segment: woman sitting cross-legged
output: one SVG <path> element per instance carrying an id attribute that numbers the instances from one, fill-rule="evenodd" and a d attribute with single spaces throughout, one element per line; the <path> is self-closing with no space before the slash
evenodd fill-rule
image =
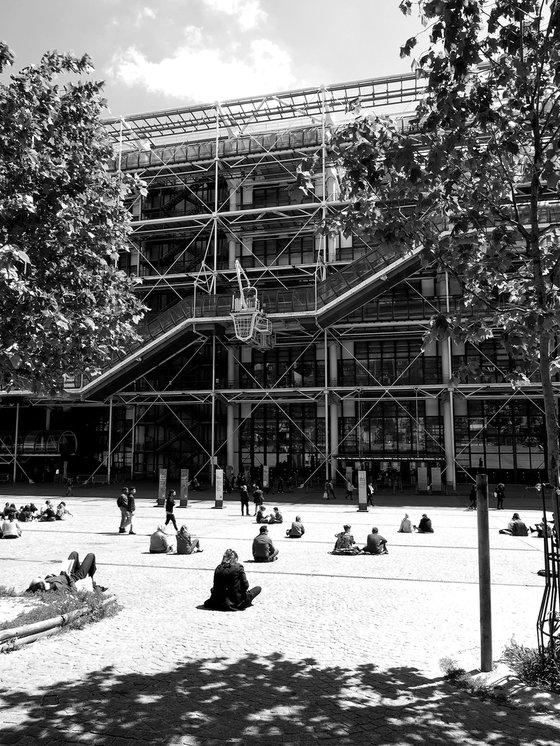
<path id="1" fill-rule="evenodd" d="M 177 554 L 184 554 L 188 555 L 197 552 L 201 552 L 204 550 L 200 546 L 199 538 L 195 538 L 189 533 L 186 525 L 182 525 L 176 535 L 177 543 Z"/>
<path id="2" fill-rule="evenodd" d="M 253 599 L 261 593 L 260 585 L 249 590 L 249 584 L 247 580 L 243 565 L 239 563 L 237 553 L 231 549 L 226 549 L 222 561 L 215 569 L 213 585 L 210 598 L 204 602 L 204 607 L 217 610 L 228 611 L 236 611 L 243 610 L 252 605 Z"/>
<path id="3" fill-rule="evenodd" d="M 350 525 L 344 525 L 344 531 L 336 534 L 336 542 L 332 554 L 339 555 L 355 555 L 360 553 L 360 547 L 355 542 L 353 535 L 350 533 L 351 527 Z"/>

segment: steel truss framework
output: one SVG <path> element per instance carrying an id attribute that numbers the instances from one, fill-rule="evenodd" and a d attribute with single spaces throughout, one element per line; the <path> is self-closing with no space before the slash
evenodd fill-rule
<path id="1" fill-rule="evenodd" d="M 196 439 L 210 476 L 216 459 L 223 463 L 227 440 L 234 438 L 259 405 L 274 405 L 308 443 L 303 427 L 286 412 L 288 404 L 313 404 L 325 413 L 325 444 L 309 443 L 316 453 L 315 473 L 329 473 L 344 442 L 355 434 L 381 403 L 391 402 L 401 409 L 410 401 L 439 401 L 447 418 L 443 440 L 426 433 L 443 456 L 448 486 L 454 488 L 465 446 L 455 448 L 452 423 L 455 400 L 497 398 L 505 404 L 525 396 L 541 409 L 538 384 L 514 391 L 506 384 L 462 385 L 452 381 L 451 346 L 439 351 L 443 367 L 442 384 L 403 385 L 404 370 L 390 382 L 378 380 L 355 356 L 352 344 L 372 337 L 407 335 L 420 339 L 431 314 L 456 302 L 447 282 L 443 291 L 431 298 L 419 292 L 417 264 L 412 263 L 397 279 L 423 300 L 426 315 L 402 321 L 357 319 L 358 311 L 384 295 L 402 262 L 398 258 L 389 266 L 384 247 L 378 251 L 379 283 L 366 291 L 364 270 L 345 285 L 350 302 L 342 305 L 342 293 L 333 295 L 333 310 L 324 324 L 317 315 L 322 283 L 336 284 L 362 255 L 375 250 L 363 236 L 328 238 L 316 232 L 317 224 L 346 204 L 340 201 L 337 176 L 328 158 L 329 131 L 336 119 L 354 116 L 359 111 L 398 114 L 406 127 L 424 88 L 414 75 L 396 76 L 169 111 L 110 120 L 106 123 L 115 143 L 115 169 L 135 171 L 146 181 L 149 194 L 159 189 L 166 196 L 168 213 L 159 216 L 138 198 L 130 207 L 134 218 L 130 249 L 135 271 L 144 278 L 142 293 L 148 305 L 164 290 L 170 307 L 154 317 L 150 343 L 156 351 L 152 358 L 144 357 L 148 346 L 132 351 L 127 362 L 116 361 L 104 372 L 102 390 L 95 381 L 67 389 L 76 406 L 99 404 L 132 408 L 132 428 L 115 442 L 109 431 L 105 462 L 110 472 L 112 456 L 131 440 L 131 474 L 134 466 L 137 428 L 156 405 L 164 408 L 189 437 L 193 437 L 189 423 L 176 415 L 174 407 L 201 407 L 210 410 L 209 442 Z M 321 349 L 325 369 L 322 386 L 284 386 L 280 380 L 262 385 L 254 376 L 249 387 L 235 385 L 242 354 L 229 320 L 229 305 L 235 285 L 235 260 L 240 260 L 253 285 L 263 289 L 267 314 L 273 321 L 278 346 L 301 349 L 290 368 L 309 350 Z M 211 349 L 212 387 L 196 390 L 174 386 L 184 368 L 191 367 L 204 349 Z M 337 380 L 329 366 L 329 347 L 334 345 L 362 371 L 366 383 Z M 300 164 L 311 157 L 316 160 L 315 196 L 304 202 L 296 189 Z M 329 411 L 354 406 L 354 424 L 339 442 L 331 430 L 337 426 Z M 150 242 L 175 242 L 180 245 L 165 267 L 149 253 Z M 278 291 L 298 297 L 302 283 L 306 289 L 308 306 L 297 311 L 294 302 L 283 312 Z M 216 385 L 217 355 L 225 350 L 233 365 L 226 384 Z M 273 204 L 254 204 L 255 189 L 277 186 L 282 196 Z M 262 257 L 253 249 L 256 241 L 273 237 L 282 243 L 272 258 Z M 187 356 L 166 385 L 154 385 L 149 378 Z M 219 440 L 218 419 L 234 409 L 234 426 Z M 312 240 L 311 250 L 304 250 L 298 262 L 293 261 L 292 249 L 303 238 Z M 180 340 L 173 348 L 159 347 L 164 334 Z M 172 213 L 179 197 L 189 206 L 180 214 Z M 126 362 L 129 372 L 125 383 L 117 375 Z M 207 189 L 207 199 L 200 199 L 199 188 Z M 193 330 L 194 338 L 181 337 L 184 331 Z M 424 425 L 416 418 L 417 431 Z"/>

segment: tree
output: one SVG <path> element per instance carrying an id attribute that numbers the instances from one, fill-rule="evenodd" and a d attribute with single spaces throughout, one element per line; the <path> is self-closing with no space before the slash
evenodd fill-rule
<path id="1" fill-rule="evenodd" d="M 105 102 L 100 95 L 102 83 L 75 76 L 87 76 L 93 69 L 87 56 L 79 58 L 64 54 L 46 53 L 37 66 L 26 67 L 0 86 L 0 388 L 19 388 L 37 391 L 61 391 L 65 374 L 94 374 L 113 356 L 138 338 L 136 327 L 145 309 L 133 293 L 134 281 L 116 268 L 119 252 L 126 249 L 131 220 L 123 202 L 133 189 L 141 188 L 140 182 L 109 173 L 107 165 L 114 149 L 99 119 Z M 14 62 L 11 51 L 4 43 L 0 44 L 0 72 Z"/>
<path id="2" fill-rule="evenodd" d="M 498 333 L 517 363 L 516 382 L 525 381 L 537 368 L 542 385 L 547 439 L 548 480 L 558 487 L 559 431 L 552 378 L 559 369 L 560 293 L 559 207 L 560 149 L 560 3 L 555 0 L 445 0 L 402 0 L 399 7 L 408 14 L 416 5 L 428 26 L 429 46 L 416 62 L 417 74 L 426 80 L 426 96 L 418 107 L 410 130 L 387 118 L 360 114 L 332 134 L 331 154 L 342 174 L 342 194 L 351 204 L 325 226 L 328 231 L 360 232 L 375 241 L 401 247 L 403 252 L 422 244 L 424 259 L 457 278 L 465 300 L 456 314 L 441 314 L 433 318 L 427 340 L 451 338 L 457 341 L 481 341 Z M 401 55 L 409 55 L 419 42 L 415 36 L 403 45 Z"/>

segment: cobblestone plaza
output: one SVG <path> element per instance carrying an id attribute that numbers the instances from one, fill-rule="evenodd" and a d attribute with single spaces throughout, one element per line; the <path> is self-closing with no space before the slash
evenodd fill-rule
<path id="1" fill-rule="evenodd" d="M 258 529 L 253 518 L 241 516 L 236 494 L 227 497 L 223 510 L 215 510 L 208 493 L 176 512 L 178 521 L 200 537 L 204 553 L 188 556 L 148 554 L 148 536 L 163 518 L 163 510 L 140 493 L 133 536 L 117 534 L 119 513 L 113 500 L 92 494 L 68 500 L 75 517 L 66 522 L 25 524 L 21 541 L 0 543 L 0 585 L 24 588 L 33 576 L 50 571 L 72 550 L 96 552 L 99 583 L 108 586 L 122 605 L 121 613 L 91 626 L 49 638 L 1 657 L 1 743 L 192 744 L 415 744 L 557 744 L 560 732 L 555 717 L 473 697 L 444 682 L 438 660 L 448 656 L 470 671 L 480 663 L 476 512 L 466 511 L 464 498 L 450 497 L 432 507 L 421 496 L 378 496 L 380 505 L 363 514 L 343 499 L 323 504 L 315 494 L 285 496 L 278 502 L 286 522 L 301 514 L 307 532 L 299 542 L 285 539 L 285 526 L 270 526 L 270 534 L 280 550 L 279 561 L 268 566 L 251 562 L 251 542 Z M 504 511 L 490 511 L 494 659 L 513 635 L 519 643 L 536 646 L 535 624 L 544 582 L 536 573 L 542 564 L 542 542 L 534 537 L 520 538 L 497 534 L 515 508 L 531 524 L 541 516 L 536 499 L 521 496 Z M 226 547 L 237 549 L 251 585 L 262 585 L 263 592 L 248 611 L 232 615 L 201 609 L 209 593 L 213 571 Z M 389 541 L 388 556 L 335 557 L 328 553 L 343 523 L 349 523 L 360 544 L 374 524 Z M 422 512 L 428 512 L 434 523 L 434 535 L 396 533 L 405 510 L 416 524 Z"/>

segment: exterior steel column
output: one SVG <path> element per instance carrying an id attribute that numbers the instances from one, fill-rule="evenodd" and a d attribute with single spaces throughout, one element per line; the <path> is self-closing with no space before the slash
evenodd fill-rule
<path id="1" fill-rule="evenodd" d="M 107 458 L 107 481 L 109 485 L 111 482 L 111 469 L 112 447 L 112 430 L 113 408 L 113 401 L 112 396 L 109 401 L 109 414 L 108 435 Z"/>
<path id="2" fill-rule="evenodd" d="M 449 385 L 442 399 L 445 457 L 446 465 L 445 470 L 446 484 L 449 489 L 454 491 L 456 487 L 455 452 L 454 424 L 453 407 L 453 399 L 454 393 L 452 387 Z M 448 339 L 441 342 L 442 372 L 443 381 L 449 381 L 451 377 L 451 340 Z"/>
<path id="3" fill-rule="evenodd" d="M 331 465 L 330 474 L 333 479 L 336 478 L 336 474 L 338 450 L 338 432 L 339 406 L 332 393 L 329 407 L 330 421 L 330 445 Z M 337 356 L 338 346 L 336 342 L 329 345 L 329 384 L 331 389 L 337 386 Z"/>
<path id="4" fill-rule="evenodd" d="M 13 467 L 13 482 L 16 483 L 17 467 L 18 448 L 19 426 L 19 419 L 20 405 L 18 401 L 16 404 L 16 418 L 15 423 L 14 444 Z"/>
<path id="5" fill-rule="evenodd" d="M 235 422 L 235 405 L 228 403 L 227 408 L 227 433 L 226 437 L 227 467 L 231 466 L 235 474 L 236 469 L 235 458 L 234 428 Z M 227 384 L 228 388 L 234 386 L 235 382 L 235 358 L 233 348 L 228 348 L 228 367 Z"/>
<path id="6" fill-rule="evenodd" d="M 131 480 L 134 480 L 134 463 L 135 459 L 136 437 L 136 430 L 137 408 L 135 404 L 132 408 L 132 421 L 131 444 L 131 455 L 130 476 Z"/>

